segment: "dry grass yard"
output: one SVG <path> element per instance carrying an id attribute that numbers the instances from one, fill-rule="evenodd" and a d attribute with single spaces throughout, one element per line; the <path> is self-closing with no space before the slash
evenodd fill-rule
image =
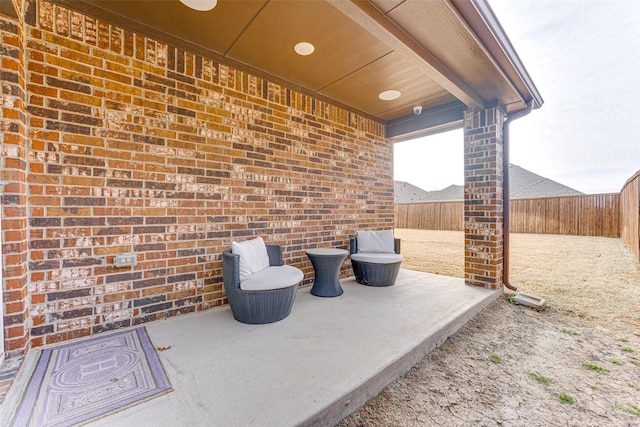
<path id="1" fill-rule="evenodd" d="M 550 308 L 564 314 L 594 321 L 598 325 L 632 329 L 640 332 L 640 266 L 620 239 L 595 237 L 525 234 L 511 234 L 510 269 L 510 281 L 521 291 L 545 298 Z M 402 238 L 402 251 L 405 256 L 403 268 L 457 277 L 464 277 L 464 232 L 396 229 L 396 236 Z"/>
<path id="2" fill-rule="evenodd" d="M 403 376 L 392 383 L 363 407 L 340 423 L 341 427 L 368 426 L 640 426 L 640 265 L 619 239 L 549 235 L 511 234 L 511 282 L 521 290 L 547 299 L 547 308 L 542 312 L 509 303 L 509 291 Z M 438 274 L 463 277 L 463 232 L 396 229 L 396 236 L 402 238 L 403 267 Z"/>

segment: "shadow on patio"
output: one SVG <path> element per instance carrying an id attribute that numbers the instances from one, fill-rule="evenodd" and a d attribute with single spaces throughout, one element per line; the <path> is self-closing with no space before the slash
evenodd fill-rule
<path id="1" fill-rule="evenodd" d="M 376 288 L 358 285 L 352 277 L 342 280 L 344 295 L 334 298 L 321 298 L 310 295 L 310 287 L 300 288 L 291 315 L 282 321 L 266 325 L 247 325 L 235 321 L 228 307 L 147 324 L 146 328 L 155 348 L 168 348 L 158 353 L 174 389 L 171 392 L 93 422 L 92 426 L 117 426 L 162 425 L 255 426 L 333 425 L 377 393 L 388 383 L 404 373 L 500 295 L 499 291 L 464 285 L 465 280 L 402 269 L 394 287 Z M 13 405 L 26 384 L 29 368 L 37 357 L 38 351 L 31 351 L 4 405 Z"/>

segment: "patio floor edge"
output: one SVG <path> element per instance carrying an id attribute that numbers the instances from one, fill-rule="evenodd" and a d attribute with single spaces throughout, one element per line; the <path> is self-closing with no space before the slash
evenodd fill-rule
<path id="1" fill-rule="evenodd" d="M 335 425 L 361 407 L 370 399 L 378 394 L 388 385 L 405 374 L 432 351 L 440 346 L 451 336 L 503 294 L 503 290 L 496 290 L 466 309 L 462 309 L 428 335 L 411 350 L 389 364 L 376 375 L 349 391 L 319 412 L 310 416 L 301 426 L 331 426 Z"/>

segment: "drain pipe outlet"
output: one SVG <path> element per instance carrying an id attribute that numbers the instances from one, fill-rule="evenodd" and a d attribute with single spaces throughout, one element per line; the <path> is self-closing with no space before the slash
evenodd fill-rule
<path id="1" fill-rule="evenodd" d="M 509 184 L 509 147 L 510 143 L 509 138 L 509 127 L 510 123 L 518 119 L 527 115 L 532 111 L 534 103 L 533 99 L 528 101 L 525 108 L 507 116 L 503 126 L 503 222 L 504 220 L 503 228 L 504 232 L 503 239 L 503 283 L 509 290 L 517 291 L 517 287 L 509 282 L 509 263 L 510 241 L 510 197 L 509 193 L 510 189 Z"/>

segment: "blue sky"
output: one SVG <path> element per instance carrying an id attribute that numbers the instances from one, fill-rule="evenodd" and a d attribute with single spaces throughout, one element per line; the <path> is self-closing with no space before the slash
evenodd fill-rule
<path id="1" fill-rule="evenodd" d="M 545 101 L 543 107 L 511 124 L 511 162 L 531 171 L 586 193 L 619 192 L 626 180 L 640 169 L 640 52 L 640 0 L 488 0 L 492 8 Z M 395 148 L 395 179 L 408 182 L 426 190 L 442 189 L 452 184 L 463 184 L 463 163 L 462 130 L 397 144 Z"/>

